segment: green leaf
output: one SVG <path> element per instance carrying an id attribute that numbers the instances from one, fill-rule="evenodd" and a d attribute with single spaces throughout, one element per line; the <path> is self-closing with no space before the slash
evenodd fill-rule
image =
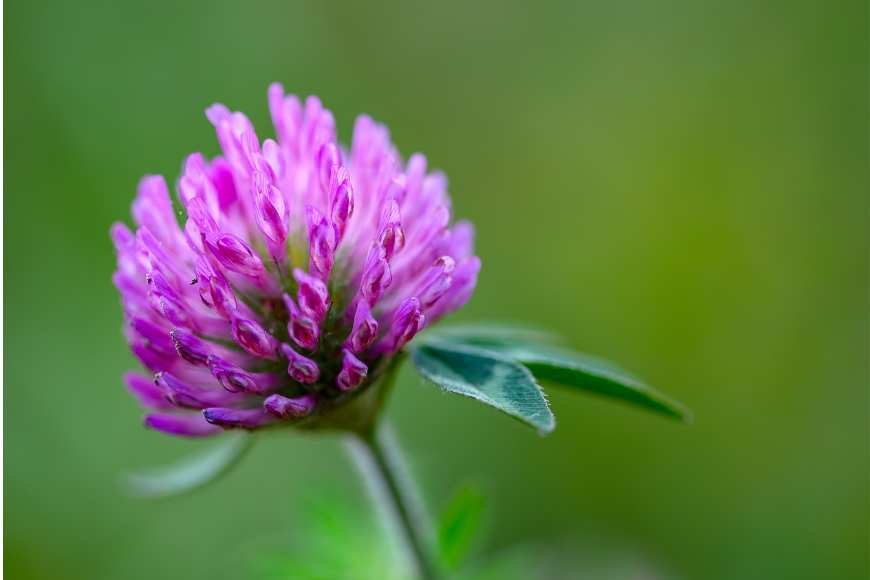
<path id="1" fill-rule="evenodd" d="M 627 371 L 605 360 L 589 355 L 547 345 L 525 344 L 498 344 L 490 343 L 486 348 L 505 356 L 526 366 L 536 378 L 580 389 L 591 393 L 608 397 L 668 416 L 688 422 L 692 420 L 692 412 L 679 402 L 658 391 Z"/>
<path id="2" fill-rule="evenodd" d="M 442 512 L 439 519 L 438 532 L 438 545 L 442 560 L 451 571 L 457 571 L 469 552 L 474 535 L 479 527 L 481 516 L 485 503 L 483 496 L 477 488 L 466 485 L 459 489 Z"/>
<path id="3" fill-rule="evenodd" d="M 223 440 L 205 452 L 185 458 L 174 464 L 144 472 L 127 474 L 126 485 L 130 492 L 138 497 L 157 498 L 179 495 L 193 491 L 218 479 L 232 468 L 251 447 L 254 437 L 246 433 L 235 433 L 223 436 Z"/>
<path id="4" fill-rule="evenodd" d="M 473 398 L 498 409 L 537 428 L 542 435 L 554 430 L 555 421 L 542 391 L 529 371 L 521 365 L 499 354 L 471 346 L 430 341 L 422 344 L 412 351 L 412 359 L 417 370 L 422 376 L 447 391 Z"/>

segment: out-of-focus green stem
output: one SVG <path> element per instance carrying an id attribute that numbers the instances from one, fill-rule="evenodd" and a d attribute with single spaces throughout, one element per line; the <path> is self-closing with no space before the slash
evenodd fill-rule
<path id="1" fill-rule="evenodd" d="M 439 567 L 431 552 L 433 544 L 430 521 L 402 458 L 397 444 L 390 428 L 382 424 L 379 428 L 374 426 L 366 432 L 350 435 L 349 448 L 358 467 L 365 478 L 373 499 L 389 526 L 398 535 L 410 561 L 415 567 L 420 579 L 435 580 L 440 577 Z"/>
<path id="2" fill-rule="evenodd" d="M 379 419 L 385 399 L 393 387 L 402 356 L 400 352 L 385 371 L 378 384 L 377 399 L 370 412 L 363 414 L 365 420 L 348 423 L 347 447 L 366 483 L 373 500 L 385 524 L 397 539 L 406 556 L 407 563 L 413 565 L 419 577 L 425 580 L 436 580 L 441 577 L 438 561 L 433 555 L 434 537 L 428 515 L 391 429 Z"/>
<path id="3" fill-rule="evenodd" d="M 412 565 L 420 578 L 426 580 L 437 580 L 442 576 L 439 562 L 433 553 L 434 539 L 431 523 L 416 486 L 403 458 L 398 444 L 389 426 L 381 419 L 384 402 L 396 380 L 403 353 L 398 353 L 383 372 L 368 398 L 361 398 L 347 416 L 339 417 L 336 425 L 347 434 L 348 449 L 366 483 L 373 501 L 385 525 L 401 547 L 407 564 Z"/>

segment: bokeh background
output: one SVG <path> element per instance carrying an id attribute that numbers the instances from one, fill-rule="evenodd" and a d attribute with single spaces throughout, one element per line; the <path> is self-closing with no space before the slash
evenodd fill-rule
<path id="1" fill-rule="evenodd" d="M 338 440 L 272 435 L 258 444 L 239 470 L 197 495 L 157 503 L 128 498 L 117 483 L 123 471 L 167 462 L 201 447 L 143 430 L 137 406 L 121 387 L 120 374 L 134 364 L 121 337 L 121 312 L 109 277 L 115 265 L 107 231 L 111 221 L 127 218 L 137 179 L 146 172 L 161 172 L 174 182 L 184 155 L 196 150 L 215 155 L 218 145 L 202 112 L 214 100 L 247 112 L 267 136 L 266 85 L 276 79 L 298 94 L 318 93 L 335 114 L 346 142 L 355 116 L 363 111 L 388 124 L 402 152 L 422 151 L 449 175 L 456 213 L 476 222 L 484 268 L 476 297 L 458 320 L 507 319 L 549 327 L 565 335 L 572 346 L 615 359 L 694 408 L 696 423 L 681 425 L 611 403 L 549 388 L 560 428 L 544 439 L 492 410 L 440 393 L 406 374 L 388 410 L 434 508 L 461 482 L 476 480 L 489 495 L 487 530 L 475 548 L 478 558 L 521 544 L 559 548 L 569 558 L 588 551 L 639 564 L 630 577 L 693 578 L 867 578 L 870 495 L 868 416 L 868 10 L 866 2 L 644 1 L 527 3 L 421 2 L 367 3 L 38 0 L 5 4 L 5 395 L 5 567 L 9 578 L 207 578 L 256 576 L 256 562 L 268 547 L 281 555 L 286 537 L 307 535 L 305 509 L 330 494 L 361 510 L 363 535 L 378 527 Z M 334 550 L 360 550 L 352 535 Z M 580 577 L 582 568 L 564 568 L 562 578 Z"/>

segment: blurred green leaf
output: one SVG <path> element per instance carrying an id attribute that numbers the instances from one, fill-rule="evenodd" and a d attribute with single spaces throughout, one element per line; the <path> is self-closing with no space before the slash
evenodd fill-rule
<path id="1" fill-rule="evenodd" d="M 423 377 L 449 392 L 467 396 L 494 407 L 538 429 L 541 434 L 550 433 L 555 427 L 555 421 L 542 391 L 529 371 L 521 365 L 499 354 L 467 345 L 430 341 L 419 346 L 412 351 L 412 359 L 417 370 Z"/>
<path id="2" fill-rule="evenodd" d="M 458 569 L 467 556 L 475 534 L 479 527 L 481 516 L 485 503 L 484 497 L 476 487 L 467 485 L 460 488 L 451 499 L 440 515 L 438 527 L 438 545 L 442 560 L 449 569 L 454 571 Z"/>
<path id="3" fill-rule="evenodd" d="M 247 433 L 234 433 L 223 436 L 220 442 L 206 451 L 183 459 L 174 464 L 143 472 L 127 474 L 126 485 L 131 493 L 140 497 L 155 498 L 174 496 L 188 493 L 215 481 L 232 469 L 252 445 L 255 438 Z"/>

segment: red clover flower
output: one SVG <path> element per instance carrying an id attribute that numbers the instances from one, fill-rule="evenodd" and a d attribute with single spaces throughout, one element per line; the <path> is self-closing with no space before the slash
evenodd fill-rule
<path id="1" fill-rule="evenodd" d="M 277 139 L 260 140 L 247 116 L 215 103 L 205 113 L 215 128 L 222 154 L 210 160 L 198 152 L 187 157 L 175 190 L 187 219 L 180 228 L 166 181 L 160 175 L 142 178 L 132 209 L 135 231 L 118 222 L 110 228 L 118 259 L 113 280 L 122 297 L 127 341 L 150 376 L 130 372 L 124 378 L 128 389 L 148 411 L 144 425 L 167 434 L 191 437 L 210 436 L 232 428 L 252 429 L 308 420 L 342 405 L 371 384 L 398 352 L 422 330 L 465 304 L 475 287 L 480 261 L 473 253 L 473 227 L 467 222 L 452 223 L 446 176 L 429 170 L 424 155 L 414 154 L 406 162 L 399 156 L 386 128 L 365 115 L 357 118 L 349 150 L 337 142 L 334 117 L 313 95 L 302 101 L 276 84 L 269 88 L 268 101 Z"/>

